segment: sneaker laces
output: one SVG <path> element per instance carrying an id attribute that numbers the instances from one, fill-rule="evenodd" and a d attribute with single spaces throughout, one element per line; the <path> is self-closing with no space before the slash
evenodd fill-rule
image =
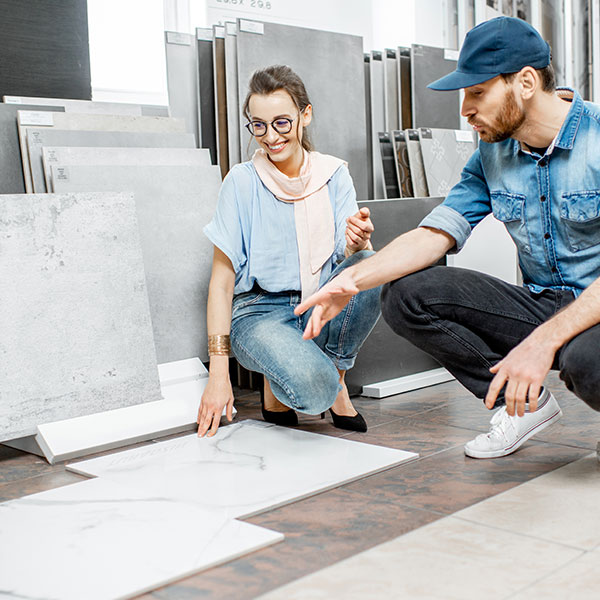
<path id="1" fill-rule="evenodd" d="M 481 436 L 490 440 L 495 439 L 509 441 L 509 439 L 506 434 L 507 428 L 512 428 L 515 433 L 516 431 L 515 421 L 516 415 L 512 417 L 508 414 L 505 405 L 495 412 L 490 421 L 491 428 L 489 432 L 485 434 L 481 434 Z"/>

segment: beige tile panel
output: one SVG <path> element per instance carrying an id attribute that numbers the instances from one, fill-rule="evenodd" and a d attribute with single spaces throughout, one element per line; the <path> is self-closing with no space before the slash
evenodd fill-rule
<path id="1" fill-rule="evenodd" d="M 455 517 L 538 538 L 579 548 L 583 550 L 592 550 L 597 547 L 600 540 L 600 513 L 598 509 L 598 498 L 600 498 L 600 466 L 594 454 L 569 464 L 496 496 L 455 513 Z"/>
<path id="2" fill-rule="evenodd" d="M 506 598 L 542 578 L 550 576 L 555 571 L 583 554 L 579 550 L 457 519 L 453 517 L 447 517 L 287 585 L 262 596 L 260 600 L 310 600 L 340 598 L 347 600 L 398 599 L 489 600 Z"/>
<path id="3" fill-rule="evenodd" d="M 511 600 L 597 600 L 600 595 L 600 571 L 598 567 L 600 559 L 600 551 L 587 552 L 582 556 L 567 564 L 548 577 L 524 589 L 515 595 L 511 596 Z"/>

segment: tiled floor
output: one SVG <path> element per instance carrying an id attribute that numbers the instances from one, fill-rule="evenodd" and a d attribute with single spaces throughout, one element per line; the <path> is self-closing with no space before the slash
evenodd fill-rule
<path id="1" fill-rule="evenodd" d="M 502 583 L 497 573 L 510 573 L 511 562 L 502 558 L 508 553 L 525 557 L 534 564 L 541 560 L 548 562 L 530 589 L 514 597 L 598 598 L 581 581 L 597 587 L 600 583 L 594 569 L 600 546 L 598 520 L 579 515 L 574 498 L 581 498 L 581 507 L 589 510 L 598 492 L 600 470 L 590 471 L 590 458 L 531 483 L 527 482 L 591 455 L 600 437 L 600 416 L 568 393 L 554 374 L 547 380 L 564 412 L 563 419 L 507 458 L 484 461 L 465 458 L 461 445 L 487 427 L 490 414 L 455 381 L 381 400 L 357 399 L 355 404 L 369 422 L 367 434 L 349 434 L 333 428 L 329 418 L 301 417 L 301 429 L 421 453 L 418 460 L 247 520 L 286 534 L 284 542 L 142 596 L 143 600 L 190 599 L 247 599 L 273 591 L 272 598 L 349 598 L 354 596 L 336 585 L 333 577 L 341 577 L 348 561 L 378 562 L 378 552 L 393 556 L 413 574 L 423 572 L 424 584 L 405 595 L 394 593 L 393 574 L 370 581 L 367 573 L 358 584 L 356 598 L 428 598 L 507 597 L 521 590 L 524 579 L 516 576 L 504 595 L 493 594 Z M 63 465 L 49 466 L 43 460 L 0 445 L 0 502 L 83 479 L 65 471 Z M 462 585 L 439 596 L 439 586 L 427 586 L 427 553 L 449 550 L 452 538 L 467 554 L 451 563 Z M 535 494 L 550 494 L 551 500 L 543 504 L 545 519 L 556 510 L 557 527 L 546 535 L 527 515 L 536 508 Z M 261 418 L 257 394 L 237 394 L 238 419 Z M 469 562 L 468 555 L 487 552 L 481 532 L 490 530 L 491 522 L 497 530 L 497 545 L 489 549 L 490 556 L 484 566 Z M 308 596 L 276 589 L 313 573 L 315 578 Z M 417 536 L 424 550 L 420 557 L 403 560 L 403 549 Z M 487 509 L 486 500 L 504 492 Z M 330 570 L 325 568 L 346 560 Z M 574 588 L 570 577 L 579 582 Z"/>

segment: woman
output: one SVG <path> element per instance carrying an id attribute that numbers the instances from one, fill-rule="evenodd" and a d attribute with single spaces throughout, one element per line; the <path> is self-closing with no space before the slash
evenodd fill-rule
<path id="1" fill-rule="evenodd" d="M 302 80 L 287 66 L 273 66 L 253 73 L 243 110 L 249 131 L 260 145 L 251 161 L 234 166 L 223 181 L 216 214 L 204 231 L 215 246 L 207 309 L 210 376 L 198 412 L 199 436 L 216 434 L 224 406 L 231 421 L 234 398 L 229 377 L 228 356 L 231 348 L 242 367 L 266 375 L 261 407 L 265 420 L 278 424 L 297 425 L 296 411 L 315 415 L 330 409 L 336 427 L 366 432 L 366 421 L 352 406 L 344 380 L 345 371 L 353 366 L 357 352 L 379 317 L 379 289 L 360 292 L 315 340 L 303 340 L 302 334 L 308 315 L 297 317 L 292 313 L 303 297 L 307 297 L 342 269 L 373 253 L 369 239 L 373 230 L 368 209 L 357 210 L 356 195 L 346 164 L 341 159 L 313 152 L 305 129 L 312 120 L 312 109 Z"/>

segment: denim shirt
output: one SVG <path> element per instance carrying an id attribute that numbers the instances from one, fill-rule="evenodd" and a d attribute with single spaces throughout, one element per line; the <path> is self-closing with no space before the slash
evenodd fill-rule
<path id="1" fill-rule="evenodd" d="M 443 203 L 432 211 L 419 225 L 444 230 L 456 239 L 456 252 L 462 248 L 474 227 L 490 212 L 505 225 L 516 245 L 524 284 L 536 293 L 548 288 L 571 290 L 576 297 L 600 275 L 600 106 L 582 100 L 579 93 L 564 87 L 559 92 L 561 96 L 572 100 L 569 112 L 557 136 L 543 156 L 526 150 L 514 139 L 492 144 L 481 142 L 463 170 L 460 183 L 454 186 Z"/>

